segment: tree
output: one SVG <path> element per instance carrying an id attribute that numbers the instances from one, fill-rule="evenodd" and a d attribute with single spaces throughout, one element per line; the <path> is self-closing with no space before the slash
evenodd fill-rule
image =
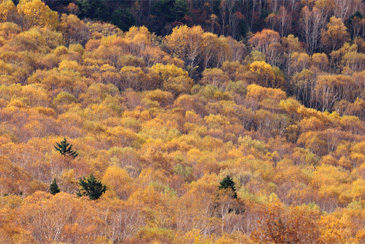
<path id="1" fill-rule="evenodd" d="M 188 11 L 188 2 L 181 0 L 160 0 L 156 1 L 150 1 L 150 3 L 153 2 L 151 10 L 149 17 L 149 22 L 148 26 L 151 31 L 156 33 L 160 35 L 166 33 L 165 27 L 168 21 L 170 23 L 176 22 L 180 22 Z"/>
<path id="2" fill-rule="evenodd" d="M 315 85 L 315 75 L 311 71 L 307 69 L 303 69 L 300 73 L 295 73 L 295 74 L 291 80 L 291 86 L 290 88 L 293 94 L 294 96 L 295 94 L 296 99 L 302 101 L 302 103 L 306 106 L 311 106 L 311 100 L 313 93 L 313 92 Z"/>
<path id="3" fill-rule="evenodd" d="M 258 32 L 251 38 L 250 38 L 248 42 L 258 51 L 259 51 L 265 54 L 266 56 L 266 54 L 269 49 L 269 45 L 280 41 L 280 36 L 278 32 L 269 29 L 265 29 L 260 32 Z"/>
<path id="4" fill-rule="evenodd" d="M 82 21 L 76 16 L 72 14 L 68 15 L 64 14 L 62 14 L 60 25 L 60 29 L 62 32 L 66 41 L 67 46 L 74 43 L 79 43 L 83 45 L 89 40 L 90 33 L 89 29 L 83 21 Z"/>
<path id="5" fill-rule="evenodd" d="M 21 222 L 18 233 L 30 233 L 24 235 L 30 235 L 31 239 L 24 240 L 22 236 L 20 240 L 26 243 L 52 243 L 54 242 L 71 243 L 77 240 L 84 243 L 95 242 L 97 237 L 104 234 L 100 231 L 102 224 L 98 221 L 101 214 L 99 209 L 92 206 L 92 203 L 82 198 L 77 198 L 70 194 L 62 192 L 53 196 L 49 193 L 38 191 L 30 196 L 26 197 L 17 211 L 19 217 L 17 219 Z"/>
<path id="6" fill-rule="evenodd" d="M 307 45 L 307 52 L 311 54 L 312 53 L 318 48 L 320 43 L 319 42 L 321 35 L 321 29 L 324 28 L 325 23 L 325 19 L 322 14 L 320 10 L 314 7 L 312 11 L 311 12 L 307 6 L 305 6 L 302 10 L 300 15 L 299 26 L 299 32 Z"/>
<path id="7" fill-rule="evenodd" d="M 271 29 L 274 29 L 279 32 L 281 37 L 287 36 L 291 26 L 291 16 L 288 12 L 286 8 L 283 6 L 282 5 L 277 13 L 274 12 L 269 15 L 266 19 L 266 23 L 267 21 L 270 25 L 271 23 Z"/>
<path id="8" fill-rule="evenodd" d="M 102 177 L 103 182 L 107 185 L 109 191 L 114 191 L 119 198 L 125 200 L 127 200 L 134 188 L 133 185 L 133 180 L 123 168 L 116 166 L 110 166 L 105 172 L 103 178 Z"/>
<path id="9" fill-rule="evenodd" d="M 104 0 L 80 0 L 76 2 L 81 11 L 80 16 L 82 18 L 89 18 L 95 20 L 107 20 L 108 18 L 108 11 L 107 6 Z"/>
<path id="10" fill-rule="evenodd" d="M 354 11 L 354 2 L 356 1 L 350 0 L 335 0 L 334 13 L 335 17 L 339 18 L 343 21 L 347 18 L 348 18 L 352 11 Z"/>
<path id="11" fill-rule="evenodd" d="M 69 143 L 68 143 L 66 138 L 64 138 L 64 140 L 60 142 L 62 143 L 57 143 L 57 145 L 53 147 L 62 154 L 61 155 L 65 156 L 69 156 L 75 158 L 79 155 L 78 154 L 77 151 L 72 150 L 72 145 Z"/>
<path id="12" fill-rule="evenodd" d="M 220 182 L 219 189 L 219 190 L 223 190 L 221 189 L 227 190 L 231 190 L 233 194 L 233 198 L 237 198 L 237 195 L 234 181 L 229 177 L 231 176 L 227 176 Z"/>
<path id="13" fill-rule="evenodd" d="M 4 22 L 12 20 L 15 16 L 17 11 L 16 7 L 13 2 L 14 1 L 9 0 L 5 0 L 0 3 L 0 21 Z"/>
<path id="14" fill-rule="evenodd" d="M 321 109 L 323 111 L 327 110 L 331 110 L 335 103 L 344 99 L 353 103 L 359 95 L 359 88 L 356 83 L 351 77 L 343 75 L 322 75 L 317 78 L 316 84 L 314 88 L 314 92 L 315 98 L 318 103 L 318 109 Z"/>
<path id="15" fill-rule="evenodd" d="M 269 87 L 280 87 L 281 84 L 276 84 L 276 76 L 274 71 L 271 65 L 264 62 L 255 61 L 249 65 L 249 70 L 255 75 L 254 77 L 255 83 L 256 83 L 262 86 Z"/>
<path id="16" fill-rule="evenodd" d="M 320 230 L 317 222 L 320 220 L 320 211 L 305 205 L 295 207 L 291 206 L 287 208 L 280 203 L 272 203 L 262 209 L 261 217 L 258 221 L 257 226 L 251 234 L 251 239 L 256 243 L 323 243 L 318 240 L 321 236 Z M 324 242 L 329 243 L 331 242 Z"/>
<path id="17" fill-rule="evenodd" d="M 17 6 L 18 13 L 23 17 L 24 17 L 24 25 L 28 28 L 29 28 L 35 25 L 40 26 L 47 26 L 52 28 L 53 29 L 57 27 L 59 25 L 58 16 L 57 12 L 52 11 L 51 9 L 40 0 L 21 0 Z"/>
<path id="18" fill-rule="evenodd" d="M 220 183 L 218 193 L 214 203 L 214 209 L 218 218 L 220 218 L 221 232 L 230 232 L 228 228 L 232 228 L 232 225 L 235 225 L 234 229 L 238 227 L 234 222 L 242 220 L 242 215 L 245 211 L 243 202 L 240 201 L 237 197 L 236 188 L 234 183 L 230 176 L 226 176 Z"/>
<path id="19" fill-rule="evenodd" d="M 203 40 L 203 36 L 204 30 L 199 26 L 195 26 L 190 28 L 185 25 L 183 26 L 175 27 L 170 35 L 166 36 L 165 43 L 170 52 L 175 55 L 184 60 L 186 66 L 195 67 L 198 63 L 198 58 L 201 53 L 202 49 L 201 44 Z"/>
<path id="20" fill-rule="evenodd" d="M 172 64 L 165 65 L 161 64 L 157 64 L 151 67 L 151 69 L 157 73 L 161 80 L 163 90 L 169 91 L 173 93 L 176 97 L 180 94 L 185 93 L 189 93 L 189 92 L 192 87 L 194 83 L 194 81 L 189 77 L 188 72 Z"/>
<path id="21" fill-rule="evenodd" d="M 212 68 L 214 69 L 205 69 L 203 72 L 203 77 L 200 82 L 203 84 L 208 85 L 212 85 L 219 88 L 224 88 L 229 81 L 230 81 L 229 76 L 220 69 L 216 68 Z"/>
<path id="22" fill-rule="evenodd" d="M 120 78 L 115 85 L 121 90 L 126 90 L 124 89 L 131 88 L 135 90 L 135 91 L 146 90 L 153 88 L 154 88 L 159 84 L 153 84 L 154 81 L 144 72 L 142 68 L 133 66 L 124 66 L 120 71 Z"/>
<path id="23" fill-rule="evenodd" d="M 327 30 L 323 31 L 321 41 L 326 50 L 329 52 L 336 50 L 343 46 L 343 44 L 349 41 L 350 40 L 350 36 L 348 32 L 347 33 L 347 28 L 341 20 L 341 19 L 337 18 L 333 16 L 333 17 L 330 18 L 330 22 L 327 26 Z"/>
<path id="24" fill-rule="evenodd" d="M 204 32 L 202 36 L 202 42 L 200 43 L 202 50 L 203 68 L 206 69 L 206 68 L 214 66 L 215 63 L 216 65 L 217 59 L 217 52 L 219 48 L 218 46 L 219 42 L 218 37 L 217 35 L 209 32 Z"/>
<path id="25" fill-rule="evenodd" d="M 316 53 L 312 55 L 312 65 L 317 68 L 321 71 L 327 72 L 326 71 L 328 70 L 328 66 L 329 62 L 327 55 L 324 53 Z"/>
<path id="26" fill-rule="evenodd" d="M 287 36 L 287 34 L 289 31 L 290 30 L 292 21 L 291 16 L 288 12 L 284 6 L 281 6 L 279 10 L 279 12 L 277 16 L 278 18 L 278 31 L 282 37 Z"/>
<path id="27" fill-rule="evenodd" d="M 56 179 L 53 179 L 52 183 L 50 185 L 50 193 L 54 195 L 60 192 L 60 189 L 57 184 Z"/>
<path id="28" fill-rule="evenodd" d="M 83 177 L 79 179 L 79 183 L 78 183 L 81 187 L 82 189 L 76 194 L 79 196 L 88 196 L 90 200 L 97 200 L 106 190 L 107 189 L 106 186 L 101 183 L 101 181 L 96 180 L 96 179 L 93 174 L 89 174 L 91 175 L 87 178 Z"/>
<path id="29" fill-rule="evenodd" d="M 121 29 L 124 31 L 128 31 L 131 26 L 135 25 L 136 22 L 134 17 L 130 11 L 131 10 L 127 9 L 120 8 L 113 12 L 111 19 L 112 23 L 116 25 Z"/>
<path id="30" fill-rule="evenodd" d="M 44 3 L 50 8 L 55 11 L 59 11 L 62 8 L 64 8 L 69 5 L 72 1 L 70 0 L 44 0 Z"/>

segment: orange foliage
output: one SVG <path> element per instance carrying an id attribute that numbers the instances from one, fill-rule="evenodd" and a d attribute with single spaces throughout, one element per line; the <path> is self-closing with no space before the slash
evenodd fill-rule
<path id="1" fill-rule="evenodd" d="M 349 10 L 339 11 L 340 1 L 301 1 L 299 5 L 275 7 L 277 1 L 263 1 L 261 5 L 252 4 L 252 16 L 241 16 L 237 1 L 222 1 L 217 9 L 219 16 L 209 14 L 210 18 L 204 27 L 190 25 L 193 18 L 201 19 L 216 7 L 206 1 L 202 12 L 194 8 L 201 3 L 187 4 L 192 16 L 186 15 L 181 21 L 192 27 L 175 22 L 171 33 L 163 38 L 151 32 L 145 27 L 132 27 L 125 33 L 112 24 L 80 19 L 72 14 L 59 16 L 39 0 L 21 0 L 16 7 L 11 0 L 0 0 L 0 243 L 9 243 L 305 243 L 361 243 L 365 241 L 364 212 L 365 185 L 364 66 L 364 45 L 361 21 L 358 15 L 351 16 L 357 5 L 349 0 Z M 76 197 L 79 178 L 92 173 L 108 187 L 106 193 L 96 201 Z M 76 159 L 65 158 L 55 151 L 54 145 L 66 136 L 80 155 Z M 219 191 L 219 182 L 228 175 L 235 181 L 237 198 L 232 198 L 231 192 Z M 246 23 L 251 31 L 270 25 L 284 35 L 295 29 L 301 35 L 300 39 L 291 35 L 281 38 L 278 32 L 266 29 L 256 33 L 242 33 Z M 211 30 L 228 29 L 236 37 L 242 35 L 242 41 L 204 31 L 208 26 Z M 129 10 L 139 24 L 139 9 L 146 8 L 136 1 Z M 53 179 L 57 180 L 61 192 L 55 195 L 47 193 Z M 79 10 L 73 3 L 65 11 L 76 14 Z M 300 12 L 300 21 L 289 21 L 291 15 Z M 275 10 L 263 21 L 264 12 Z M 320 39 L 320 30 L 324 28 L 328 18 L 329 22 Z M 256 19 L 263 20 L 259 26 L 251 22 Z M 163 30 L 167 32 L 173 26 L 166 25 Z M 350 35 L 357 38 L 348 44 Z M 173 7 L 179 8 L 178 0 Z"/>

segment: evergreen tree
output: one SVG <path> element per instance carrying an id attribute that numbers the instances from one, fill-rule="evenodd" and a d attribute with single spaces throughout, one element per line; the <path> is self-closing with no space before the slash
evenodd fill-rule
<path id="1" fill-rule="evenodd" d="M 84 177 L 79 179 L 79 183 L 78 183 L 81 187 L 82 189 L 76 194 L 79 196 L 87 196 L 90 198 L 88 199 L 94 200 L 98 199 L 106 190 L 106 186 L 101 183 L 101 181 L 96 180 L 96 179 L 93 174 L 89 174 L 91 175 L 87 178 Z"/>
<path id="2" fill-rule="evenodd" d="M 54 195 L 60 192 L 60 188 L 58 186 L 56 182 L 56 179 L 53 179 L 52 183 L 50 185 L 50 193 Z"/>
<path id="3" fill-rule="evenodd" d="M 60 142 L 62 143 L 57 143 L 57 145 L 53 147 L 62 154 L 60 155 L 66 156 L 70 156 L 74 158 L 76 158 L 78 155 L 77 151 L 72 150 L 72 145 L 69 143 L 68 143 L 66 138 L 64 138 L 64 140 Z"/>
<path id="4" fill-rule="evenodd" d="M 226 176 L 220 183 L 219 190 L 223 189 L 227 190 L 231 190 L 233 194 L 233 198 L 237 198 L 237 195 L 234 181 L 229 177 L 231 176 Z"/>
<path id="5" fill-rule="evenodd" d="M 79 17 L 82 18 L 89 18 L 93 20 L 107 21 L 108 20 L 110 15 L 110 11 L 109 11 L 105 0 L 78 0 L 76 2 L 81 12 Z"/>
<path id="6" fill-rule="evenodd" d="M 111 22 L 116 25 L 122 30 L 124 31 L 128 31 L 131 26 L 135 25 L 136 22 L 134 17 L 132 13 L 131 13 L 129 9 L 116 9 L 118 10 L 114 11 L 111 17 Z"/>

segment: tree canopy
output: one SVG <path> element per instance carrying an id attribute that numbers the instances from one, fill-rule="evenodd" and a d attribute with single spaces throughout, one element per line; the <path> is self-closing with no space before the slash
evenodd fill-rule
<path id="1" fill-rule="evenodd" d="M 86 178 L 84 177 L 80 178 L 78 183 L 81 188 L 77 194 L 79 196 L 85 196 L 89 197 L 90 200 L 97 200 L 106 190 L 107 189 L 106 186 L 101 183 L 101 181 L 96 180 L 95 176 L 92 174 L 90 174 L 90 176 Z"/>
<path id="2" fill-rule="evenodd" d="M 365 77 L 364 6 L 357 0 L 235 1 L 231 0 L 169 1 L 162 0 L 140 1 L 0 0 L 0 243 L 308 243 L 364 243 L 365 153 Z"/>
<path id="3" fill-rule="evenodd" d="M 75 151 L 72 149 L 72 145 L 69 143 L 68 143 L 66 138 L 64 138 L 60 143 L 56 143 L 56 146 L 53 147 L 63 156 L 69 156 L 73 158 L 76 158 L 78 155 L 77 151 Z"/>

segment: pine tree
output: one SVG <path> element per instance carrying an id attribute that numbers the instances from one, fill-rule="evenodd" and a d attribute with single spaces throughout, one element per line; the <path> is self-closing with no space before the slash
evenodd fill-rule
<path id="1" fill-rule="evenodd" d="M 231 176 L 226 176 L 220 183 L 219 190 L 223 189 L 227 190 L 231 190 L 233 193 L 233 198 L 237 198 L 237 195 L 234 181 L 229 177 Z"/>
<path id="2" fill-rule="evenodd" d="M 72 150 L 72 145 L 69 143 L 68 143 L 66 138 L 64 138 L 64 140 L 60 142 L 62 143 L 57 143 L 57 145 L 53 147 L 62 154 L 61 155 L 65 156 L 69 156 L 75 158 L 79 155 L 78 154 L 77 151 Z"/>
<path id="3" fill-rule="evenodd" d="M 50 193 L 54 195 L 60 192 L 60 188 L 58 186 L 56 182 L 56 179 L 53 179 L 52 183 L 50 185 Z"/>
<path id="4" fill-rule="evenodd" d="M 91 175 L 87 178 L 84 177 L 79 179 L 79 183 L 78 183 L 81 187 L 81 188 L 77 194 L 79 196 L 87 196 L 90 198 L 88 199 L 94 200 L 98 199 L 106 190 L 106 186 L 101 183 L 101 181 L 96 180 L 96 179 L 93 174 L 89 174 Z"/>

